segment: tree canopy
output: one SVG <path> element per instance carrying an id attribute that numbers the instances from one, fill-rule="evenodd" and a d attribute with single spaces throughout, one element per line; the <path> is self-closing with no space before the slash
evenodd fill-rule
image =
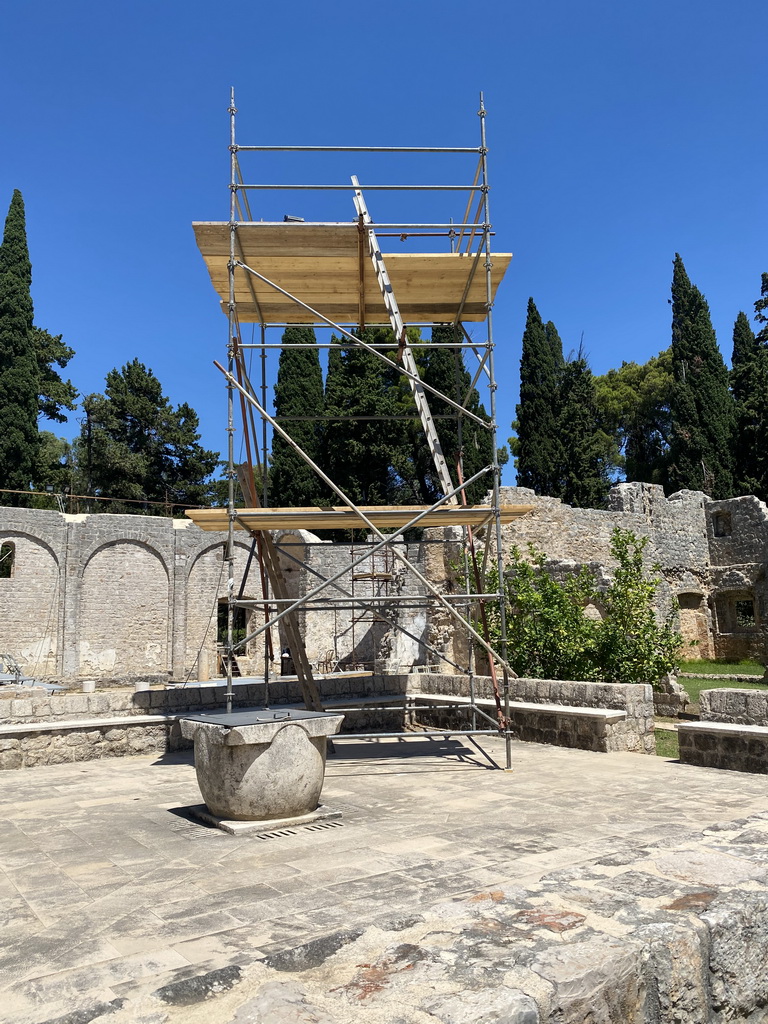
<path id="1" fill-rule="evenodd" d="M 736 416 L 736 433 L 734 453 L 736 487 L 739 493 L 753 493 L 764 501 L 768 501 L 768 449 L 765 444 L 768 433 L 768 318 L 764 311 L 768 306 L 768 273 L 762 275 L 761 298 L 755 302 L 755 319 L 762 328 L 755 336 L 745 313 L 739 312 L 734 326 L 732 364 L 730 377 Z"/>
<path id="2" fill-rule="evenodd" d="M 354 343 L 340 340 L 334 336 L 330 350 L 325 388 L 324 470 L 354 502 L 365 505 L 396 504 L 414 500 L 414 481 L 409 479 L 408 436 L 404 421 L 393 418 L 403 415 L 403 395 L 400 388 L 400 375 L 372 354 Z M 358 336 L 368 344 L 393 342 L 392 332 L 385 328 L 366 328 Z"/>
<path id="3" fill-rule="evenodd" d="M 735 422 L 733 402 L 728 388 L 728 373 L 717 344 L 707 303 L 699 289 L 691 283 L 680 256 L 675 254 L 672 288 L 672 359 L 673 383 L 670 402 L 672 423 L 669 445 L 669 486 L 675 490 L 684 488 L 703 491 L 714 498 L 726 498 L 733 494 L 733 445 Z"/>
<path id="4" fill-rule="evenodd" d="M 275 417 L 291 437 L 317 465 L 322 460 L 322 420 L 324 405 L 324 394 L 322 374 L 314 329 L 310 327 L 292 326 L 284 330 L 274 395 Z M 328 491 L 322 481 L 306 462 L 278 432 L 273 434 L 270 474 L 270 505 L 284 507 L 302 507 L 317 504 Z"/>
<path id="5" fill-rule="evenodd" d="M 568 504 L 577 507 L 604 507 L 610 484 L 608 468 L 611 439 L 601 429 L 594 378 L 582 350 L 563 364 L 559 389 L 559 410 L 557 418 L 557 429 L 560 442 L 561 466 L 556 495 Z"/>
<path id="6" fill-rule="evenodd" d="M 520 401 L 517 407 L 516 431 L 517 437 L 511 442 L 516 459 L 518 484 L 544 495 L 557 496 L 561 488 L 560 472 L 563 460 L 563 454 L 557 420 L 559 404 L 559 392 L 563 362 L 561 341 L 552 323 L 545 326 L 533 299 L 529 297 L 520 364 Z"/>
<path id="7" fill-rule="evenodd" d="M 27 492 L 35 476 L 38 450 L 39 372 L 33 339 L 33 306 L 31 291 L 32 272 L 26 237 L 24 202 L 20 191 L 16 190 L 13 194 L 6 221 L 0 253 L 0 400 L 0 488 Z M 0 500 L 5 504 L 18 505 L 26 502 L 22 494 L 0 493 Z"/>
<path id="8" fill-rule="evenodd" d="M 208 480 L 218 461 L 218 454 L 199 445 L 198 416 L 186 402 L 174 408 L 163 394 L 160 382 L 137 358 L 118 369 L 107 373 L 105 394 L 91 394 L 84 399 L 85 417 L 80 434 L 75 443 L 76 458 L 89 494 L 100 494 L 130 500 L 111 504 L 110 511 L 158 514 L 163 504 L 170 513 L 174 507 L 207 504 L 210 486 Z"/>
<path id="9" fill-rule="evenodd" d="M 597 404 L 603 429 L 614 441 L 614 449 L 610 461 L 615 471 L 624 473 L 627 480 L 666 484 L 668 464 L 668 441 L 671 429 L 672 353 L 667 348 L 641 365 L 634 362 L 622 362 L 621 366 L 595 378 Z"/>
<path id="10" fill-rule="evenodd" d="M 457 463 L 461 457 L 462 477 L 465 481 L 492 462 L 493 448 L 491 432 L 432 394 L 427 394 L 430 409 L 435 419 L 436 429 L 453 484 L 458 487 Z M 417 359 L 422 380 L 455 401 L 462 403 L 470 392 L 465 404 L 467 410 L 486 422 L 490 421 L 476 389 L 470 390 L 472 379 L 465 366 L 460 350 L 451 347 L 459 338 L 452 324 L 435 324 L 432 329 L 430 344 L 419 352 Z M 443 494 L 420 422 L 413 423 L 416 472 L 420 490 L 419 499 L 427 504 L 436 501 Z M 492 486 L 492 477 L 488 473 L 466 489 L 467 503 L 480 503 Z"/>

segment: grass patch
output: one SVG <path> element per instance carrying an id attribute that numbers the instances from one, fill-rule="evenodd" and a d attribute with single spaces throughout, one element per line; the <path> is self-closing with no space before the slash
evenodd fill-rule
<path id="1" fill-rule="evenodd" d="M 675 730 L 666 730 L 657 726 L 655 731 L 656 751 L 657 756 L 668 758 L 679 758 L 679 748 L 678 735 Z"/>
<path id="2" fill-rule="evenodd" d="M 698 712 L 699 696 L 702 690 L 723 688 L 736 689 L 748 689 L 763 690 L 768 689 L 767 684 L 760 682 L 739 682 L 731 680 L 714 679 L 703 677 L 679 679 L 680 683 L 688 694 L 691 701 L 696 707 L 695 711 Z"/>
<path id="3" fill-rule="evenodd" d="M 745 674 L 762 675 L 764 671 L 763 666 L 756 662 L 750 661 L 737 661 L 719 660 L 715 661 L 703 660 L 690 660 L 681 662 L 680 670 L 684 672 L 694 672 L 702 675 L 713 674 Z"/>

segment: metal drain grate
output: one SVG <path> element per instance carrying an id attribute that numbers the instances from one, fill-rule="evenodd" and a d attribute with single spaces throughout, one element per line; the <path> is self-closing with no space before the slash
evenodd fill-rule
<path id="1" fill-rule="evenodd" d="M 340 821 L 331 820 L 331 821 L 314 823 L 304 826 L 305 831 L 315 831 L 332 829 L 342 827 L 344 823 Z"/>
<path id="2" fill-rule="evenodd" d="M 208 838 L 218 837 L 223 834 L 220 830 L 192 822 L 184 821 L 172 826 L 171 830 L 185 838 L 191 840 L 198 840 Z"/>
<path id="3" fill-rule="evenodd" d="M 260 833 L 254 837 L 260 840 L 267 840 L 283 838 L 297 834 L 295 830 L 289 829 L 282 829 L 270 832 Z"/>

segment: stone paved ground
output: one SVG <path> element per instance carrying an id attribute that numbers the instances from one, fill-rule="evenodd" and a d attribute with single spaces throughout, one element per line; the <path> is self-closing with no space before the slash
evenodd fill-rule
<path id="1" fill-rule="evenodd" d="M 343 741 L 329 764 L 323 802 L 343 812 L 343 821 L 270 838 L 229 835 L 191 823 L 183 809 L 200 801 L 190 756 L 137 757 L 6 772 L 0 776 L 1 1019 L 15 1024 L 194 1021 L 210 1024 L 409 1022 L 509 1021 L 530 1024 L 550 1019 L 579 1021 L 582 988 L 561 984 L 563 972 L 575 970 L 551 950 L 564 945 L 624 977 L 627 999 L 649 999 L 627 950 L 639 949 L 638 927 L 653 928 L 703 910 L 724 892 L 749 903 L 768 893 L 768 797 L 765 777 L 695 768 L 649 756 L 591 753 L 515 742 L 513 773 L 494 769 L 504 744 L 484 737 L 482 748 L 471 740 Z M 645 1020 L 618 1004 L 598 1020 Z"/>

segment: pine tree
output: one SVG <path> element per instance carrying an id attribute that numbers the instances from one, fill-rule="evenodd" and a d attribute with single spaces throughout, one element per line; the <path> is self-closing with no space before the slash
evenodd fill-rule
<path id="1" fill-rule="evenodd" d="M 526 324 L 523 336 L 520 369 L 520 401 L 517 406 L 516 437 L 511 443 L 516 459 L 518 485 L 531 488 L 542 495 L 555 495 L 559 489 L 559 468 L 562 463 L 562 451 L 557 429 L 557 409 L 562 358 L 562 350 L 557 333 L 552 324 L 544 325 L 532 297 L 528 303 Z"/>
<path id="2" fill-rule="evenodd" d="M 667 348 L 641 365 L 633 362 L 622 362 L 621 367 L 596 378 L 597 396 L 602 429 L 613 439 L 613 450 L 609 457 L 609 463 L 615 471 L 623 471 L 626 480 L 666 485 L 668 469 L 668 440 L 671 430 L 672 353 Z"/>
<path id="3" fill-rule="evenodd" d="M 38 365 L 39 385 L 38 407 L 40 416 L 61 423 L 66 422 L 67 418 L 64 409 L 71 411 L 76 408 L 78 393 L 71 381 L 62 379 L 54 365 L 64 369 L 74 355 L 74 350 L 63 342 L 61 335 L 54 336 L 40 327 L 32 326 L 32 339 Z"/>
<path id="4" fill-rule="evenodd" d="M 33 339 L 33 305 L 31 295 L 31 266 L 26 237 L 24 202 L 21 194 L 17 189 L 13 194 L 6 222 L 0 254 L 0 412 L 0 488 L 27 492 L 34 477 L 37 464 L 39 374 Z M 0 493 L 0 502 L 9 505 L 27 504 L 24 494 Z"/>
<path id="5" fill-rule="evenodd" d="M 321 462 L 322 422 L 324 399 L 322 374 L 314 329 L 310 327 L 287 327 L 283 334 L 274 401 L 276 418 L 291 437 L 316 464 Z M 275 432 L 272 442 L 270 478 L 270 504 L 279 507 L 304 507 L 317 504 L 326 493 L 326 487 L 317 475 L 283 437 Z M 291 417 L 317 417 L 317 420 L 310 419 L 296 420 Z M 298 348 L 299 344 L 313 346 Z"/>
<path id="6" fill-rule="evenodd" d="M 162 514 L 164 504 L 169 514 L 182 515 L 184 505 L 207 504 L 210 488 L 208 478 L 217 464 L 218 454 L 200 447 L 197 413 L 185 402 L 175 409 L 163 394 L 160 382 L 137 358 L 120 369 L 107 373 L 105 393 L 86 396 L 83 403 L 86 414 L 81 433 L 74 446 L 78 465 L 89 492 L 131 501 L 99 504 L 93 510 L 139 514 Z"/>
<path id="7" fill-rule="evenodd" d="M 560 390 L 559 412 L 557 426 L 563 452 L 561 485 L 557 494 L 565 503 L 577 507 L 604 508 L 610 484 L 607 467 L 607 454 L 611 447 L 611 440 L 600 428 L 595 382 L 584 353 L 580 349 L 578 354 L 567 362 L 563 369 Z"/>
<path id="8" fill-rule="evenodd" d="M 703 491 L 714 498 L 730 497 L 733 492 L 733 465 L 732 448 L 735 425 L 734 406 L 728 387 L 728 373 L 717 345 L 707 303 L 699 289 L 691 283 L 680 256 L 676 253 L 672 284 L 672 365 L 674 381 L 671 394 L 671 417 L 669 486 L 671 490 L 688 489 Z"/>

